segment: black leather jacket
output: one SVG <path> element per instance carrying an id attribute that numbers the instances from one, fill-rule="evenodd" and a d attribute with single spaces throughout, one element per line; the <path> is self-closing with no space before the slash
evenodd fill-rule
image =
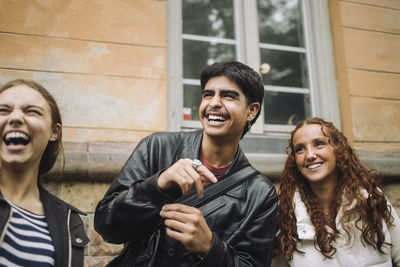
<path id="1" fill-rule="evenodd" d="M 260 174 L 240 186 L 217 198 L 200 208 L 207 223 L 213 233 L 213 240 L 211 250 L 203 257 L 196 257 L 188 252 L 182 244 L 168 237 L 164 232 L 162 219 L 158 214 L 165 203 L 173 203 L 180 195 L 176 192 L 161 192 L 157 185 L 157 179 L 160 173 L 181 158 L 198 158 L 203 130 L 189 133 L 157 133 L 151 135 L 140 142 L 118 176 L 96 208 L 94 223 L 95 229 L 107 242 L 116 243 L 125 243 L 123 262 L 119 266 L 147 266 L 152 254 L 152 249 L 146 247 L 152 233 L 161 228 L 160 246 L 155 258 L 154 266 L 205 266 L 209 267 L 248 266 L 270 266 L 276 220 L 277 198 L 275 188 L 267 178 Z M 234 160 L 226 173 L 231 173 L 249 164 L 247 158 L 239 148 Z"/>
<path id="2" fill-rule="evenodd" d="M 84 213 L 59 199 L 51 194 L 41 186 L 39 185 L 40 198 L 42 202 L 46 219 L 55 250 L 55 267 L 76 267 L 83 266 L 84 258 L 84 247 L 88 242 L 89 240 L 85 232 L 83 223 L 79 215 Z M 11 206 L 0 193 L 0 236 L 3 237 L 5 229 L 9 222 L 11 213 Z M 1 245 L 3 240 L 0 240 L 0 247 Z"/>

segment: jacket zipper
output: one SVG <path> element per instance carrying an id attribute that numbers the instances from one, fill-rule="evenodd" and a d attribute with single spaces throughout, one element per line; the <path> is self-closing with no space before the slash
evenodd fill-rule
<path id="1" fill-rule="evenodd" d="M 71 211 L 69 208 L 68 210 L 67 223 L 68 239 L 68 267 L 71 267 L 72 249 L 71 239 L 70 226 L 70 217 Z"/>

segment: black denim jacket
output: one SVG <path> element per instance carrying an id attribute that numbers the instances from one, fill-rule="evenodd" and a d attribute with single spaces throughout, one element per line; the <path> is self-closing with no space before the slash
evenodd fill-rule
<path id="1" fill-rule="evenodd" d="M 55 267 L 76 267 L 83 266 L 84 254 L 84 247 L 89 241 L 84 229 L 84 226 L 79 214 L 85 215 L 81 211 L 66 203 L 51 194 L 41 186 L 39 185 L 40 198 L 42 202 L 46 219 L 55 250 Z M 0 236 L 3 236 L 11 214 L 11 206 L 0 193 Z M 0 239 L 0 247 L 2 241 Z"/>

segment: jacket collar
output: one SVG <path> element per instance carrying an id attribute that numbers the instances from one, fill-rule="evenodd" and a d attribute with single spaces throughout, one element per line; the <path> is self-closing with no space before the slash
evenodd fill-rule
<path id="1" fill-rule="evenodd" d="M 199 158 L 200 151 L 203 137 L 204 130 L 202 128 L 201 130 L 197 130 L 186 136 L 187 139 L 189 139 L 185 141 L 190 143 L 189 148 L 187 151 L 180 155 L 176 155 L 174 156 L 178 157 L 182 158 L 182 156 L 194 159 L 195 158 Z M 237 151 L 233 160 L 227 171 L 227 174 L 234 172 L 248 165 L 249 165 L 249 163 L 246 157 L 241 149 L 239 144 Z M 179 159 L 180 158 L 176 158 L 175 161 Z"/>
<path id="2" fill-rule="evenodd" d="M 181 142 L 181 145 L 188 150 L 182 148 L 182 151 L 179 149 L 176 150 L 182 152 L 178 155 L 174 156 L 176 162 L 180 158 L 185 158 L 185 157 L 194 159 L 199 157 L 202 141 L 204 130 L 200 129 L 192 132 L 184 137 L 188 140 Z M 228 168 L 225 175 L 220 179 L 222 179 L 226 176 L 243 168 L 246 166 L 250 165 L 247 158 L 241 149 L 239 144 L 237 151 L 233 160 L 231 164 Z M 226 194 L 233 197 L 240 198 L 244 197 L 246 192 L 246 187 L 247 186 L 243 185 L 230 191 Z"/>
<path id="3" fill-rule="evenodd" d="M 294 211 L 296 219 L 297 233 L 300 239 L 309 240 L 313 240 L 315 235 L 315 228 L 312 223 L 311 220 L 310 216 L 308 215 L 306 207 L 304 203 L 301 198 L 300 194 L 297 189 L 294 194 L 294 198 L 293 199 L 295 207 Z"/>
<path id="4" fill-rule="evenodd" d="M 296 190 L 294 196 L 295 211 L 296 221 L 297 233 L 300 239 L 307 240 L 314 240 L 315 234 L 315 228 L 311 221 L 311 219 L 308 213 L 307 214 L 307 209 L 304 203 L 301 198 L 301 196 L 298 190 Z M 329 231 L 334 231 L 329 226 L 325 226 L 328 232 Z M 338 227 L 339 218 L 341 217 L 337 216 L 336 217 L 336 224 Z"/>

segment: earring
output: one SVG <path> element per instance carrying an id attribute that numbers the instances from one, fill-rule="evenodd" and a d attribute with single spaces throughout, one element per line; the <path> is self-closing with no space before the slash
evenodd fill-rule
<path id="1" fill-rule="evenodd" d="M 247 126 L 248 130 L 250 130 L 252 126 L 250 121 L 247 121 Z"/>

